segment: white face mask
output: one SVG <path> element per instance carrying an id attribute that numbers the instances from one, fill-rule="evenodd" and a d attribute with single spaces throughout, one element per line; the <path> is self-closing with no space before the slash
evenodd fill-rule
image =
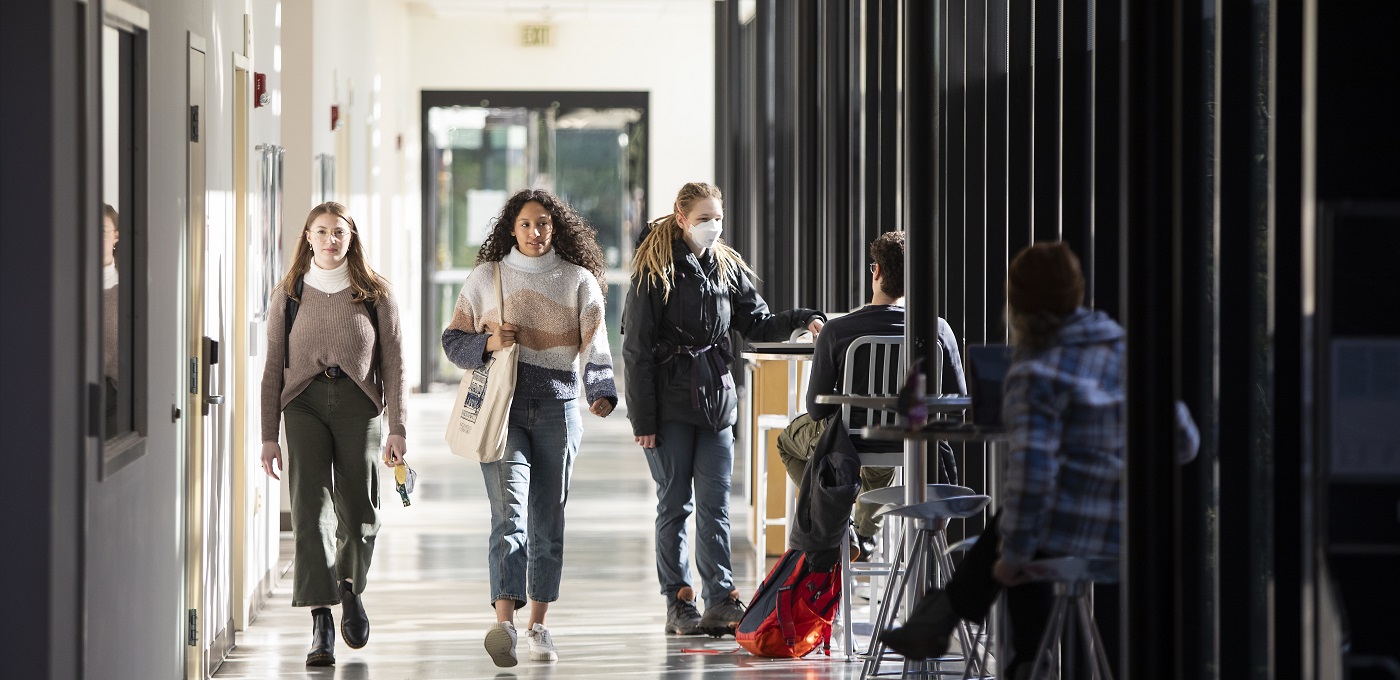
<path id="1" fill-rule="evenodd" d="M 720 222 L 715 220 L 710 220 L 692 226 L 690 231 L 691 237 L 700 248 L 707 249 L 713 246 L 719 238 L 722 232 L 722 226 Z"/>

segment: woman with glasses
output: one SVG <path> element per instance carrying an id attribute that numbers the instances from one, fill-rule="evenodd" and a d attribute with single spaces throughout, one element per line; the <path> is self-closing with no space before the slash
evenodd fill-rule
<path id="1" fill-rule="evenodd" d="M 305 222 L 300 247 L 285 278 L 273 292 L 268 315 L 268 349 L 262 384 L 262 467 L 275 480 L 284 463 L 279 441 L 279 421 L 284 421 L 288 446 L 287 469 L 295 549 L 292 606 L 312 608 L 313 632 L 307 666 L 334 665 L 334 623 L 329 605 L 342 604 L 341 633 L 347 645 L 358 650 L 368 642 L 370 625 L 361 600 L 379 526 L 380 485 L 374 459 L 379 452 L 386 466 L 402 464 L 406 450 L 402 338 L 397 306 L 388 282 L 370 268 L 355 223 L 344 205 L 329 201 L 312 209 Z M 387 421 L 388 437 L 381 450 L 382 420 Z"/>

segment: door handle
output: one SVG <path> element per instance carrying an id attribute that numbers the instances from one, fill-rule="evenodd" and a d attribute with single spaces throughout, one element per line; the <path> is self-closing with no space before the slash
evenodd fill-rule
<path id="1" fill-rule="evenodd" d="M 204 398 L 205 403 L 211 405 L 222 405 L 224 402 L 224 395 L 209 395 Z"/>

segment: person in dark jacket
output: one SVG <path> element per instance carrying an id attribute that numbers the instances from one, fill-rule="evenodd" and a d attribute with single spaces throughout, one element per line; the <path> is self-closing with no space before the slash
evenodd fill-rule
<path id="1" fill-rule="evenodd" d="M 799 485 L 826 419 L 840 411 L 840 405 L 817 403 L 818 395 L 845 393 L 846 386 L 842 384 L 847 350 L 851 343 L 863 336 L 903 336 L 905 331 L 904 284 L 905 232 L 889 231 L 880 235 L 869 245 L 872 294 L 870 303 L 848 314 L 831 320 L 815 343 L 812 366 L 806 393 L 806 415 L 796 418 L 778 439 L 780 455 L 792 481 Z M 956 335 L 947 321 L 940 317 L 937 321 L 937 340 L 943 351 L 941 391 L 946 394 L 967 394 L 967 388 Z M 884 519 L 875 515 L 881 506 L 868 503 L 857 503 L 853 515 L 857 539 L 852 555 L 857 562 L 867 560 L 875 547 L 875 537 Z M 848 424 L 856 450 L 863 452 L 895 452 L 903 450 L 903 442 L 866 441 L 853 432 L 866 425 L 864 409 L 854 409 Z M 896 469 L 888 466 L 865 466 L 860 469 L 861 493 L 890 486 Z M 952 448 L 945 442 L 939 442 L 938 449 L 942 468 L 948 482 L 957 483 Z M 865 385 L 868 380 L 865 355 L 858 354 L 853 370 L 853 385 Z M 904 380 L 902 376 L 888 376 L 895 381 Z"/>
<path id="2" fill-rule="evenodd" d="M 794 309 L 773 315 L 753 285 L 754 273 L 739 254 L 720 240 L 724 215 L 720 189 L 705 183 L 688 183 L 679 190 L 673 213 L 651 223 L 636 252 L 624 312 L 625 393 L 635 441 L 643 447 L 657 488 L 656 551 L 658 578 L 668 605 L 666 631 L 684 636 L 701 632 L 716 636 L 732 633 L 745 609 L 732 578 L 728 506 L 733 455 L 732 427 L 737 420 L 737 399 L 729 366 L 733 358 L 727 340 L 731 327 L 754 341 L 781 341 L 802 327 L 818 334 L 826 317 L 814 309 Z M 689 571 L 687 520 L 697 505 L 697 563 L 707 610 L 702 617 L 696 609 Z"/>

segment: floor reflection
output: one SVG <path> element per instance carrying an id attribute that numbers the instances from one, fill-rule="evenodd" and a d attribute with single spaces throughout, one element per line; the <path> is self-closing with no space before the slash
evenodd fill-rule
<path id="1" fill-rule="evenodd" d="M 604 421 L 588 415 L 567 514 L 565 568 L 560 601 L 552 607 L 548 621 L 561 659 L 555 664 L 529 662 L 522 633 L 520 666 L 497 669 L 482 648 L 482 637 L 494 618 L 488 602 L 485 555 L 489 513 L 478 465 L 450 455 L 441 439 L 449 399 L 442 394 L 421 394 L 410 397 L 410 461 L 420 475 L 411 507 L 385 501 L 383 525 L 364 600 L 372 622 L 371 642 L 362 650 L 350 650 L 337 640 L 337 666 L 310 670 L 303 665 L 310 638 L 310 613 L 289 606 L 289 579 L 284 578 L 263 611 L 236 638 L 237 646 L 214 676 L 221 679 L 318 678 L 345 680 L 511 678 L 526 680 L 597 678 L 754 679 L 771 678 L 842 679 L 859 677 L 860 664 L 846 664 L 835 649 L 831 658 L 815 654 L 804 660 L 757 659 L 740 649 L 732 638 L 672 637 L 663 634 L 665 605 L 657 590 L 652 532 L 655 498 L 648 470 L 621 409 Z M 736 469 L 733 509 L 735 571 L 743 593 L 752 593 L 752 557 L 743 528 L 748 520 L 742 500 L 744 470 Z"/>

